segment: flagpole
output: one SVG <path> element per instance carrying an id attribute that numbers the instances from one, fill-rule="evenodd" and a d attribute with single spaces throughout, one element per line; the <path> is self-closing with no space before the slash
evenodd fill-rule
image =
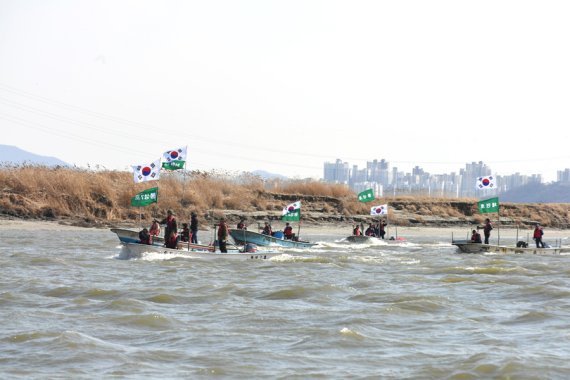
<path id="1" fill-rule="evenodd" d="M 497 227 L 497 232 L 498 240 L 497 245 L 500 245 L 500 207 L 497 211 L 498 216 Z"/>

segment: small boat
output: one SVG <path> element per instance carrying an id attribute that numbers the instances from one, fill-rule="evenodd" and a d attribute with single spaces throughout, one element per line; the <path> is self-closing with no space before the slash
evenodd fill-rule
<path id="1" fill-rule="evenodd" d="M 281 252 L 273 251 L 262 251 L 248 252 L 241 250 L 230 250 L 226 253 L 216 252 L 209 249 L 203 250 L 205 249 L 192 248 L 188 249 L 182 248 L 176 249 L 166 248 L 161 246 L 136 243 L 122 243 L 123 252 L 121 253 L 120 258 L 136 258 L 141 257 L 146 253 L 153 252 L 151 253 L 170 254 L 181 255 L 185 257 L 203 259 L 229 259 L 252 260 L 262 260 L 269 259 L 283 254 Z"/>
<path id="2" fill-rule="evenodd" d="M 140 243 L 139 235 L 139 231 L 129 230 L 131 229 L 115 228 L 111 228 L 111 231 L 117 235 L 121 243 Z M 153 236 L 152 243 L 153 241 L 153 245 L 159 246 L 163 246 L 165 242 L 163 237 L 159 236 Z"/>
<path id="3" fill-rule="evenodd" d="M 377 238 L 372 236 L 358 235 L 352 235 L 345 238 L 346 241 L 353 243 L 363 244 L 370 243 L 377 240 Z"/>
<path id="4" fill-rule="evenodd" d="M 282 237 L 266 235 L 243 229 L 230 229 L 230 235 L 237 244 L 242 245 L 249 243 L 255 244 L 259 246 L 272 246 L 292 248 L 309 248 L 317 244 L 315 243 L 311 243 L 306 241 L 285 239 Z"/>
<path id="5" fill-rule="evenodd" d="M 475 243 L 468 240 L 452 240 L 452 244 L 458 247 L 459 250 L 464 253 L 485 253 L 518 254 L 553 254 L 570 253 L 570 247 L 554 247 L 542 248 L 518 246 L 492 245 L 494 244 Z"/>

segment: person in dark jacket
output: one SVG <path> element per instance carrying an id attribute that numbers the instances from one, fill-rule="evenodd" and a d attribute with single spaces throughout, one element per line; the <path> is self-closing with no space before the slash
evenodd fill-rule
<path id="1" fill-rule="evenodd" d="M 139 232 L 139 239 L 141 244 L 145 244 L 150 245 L 152 244 L 152 237 L 149 232 L 147 228 L 142 228 L 144 229 Z"/>
<path id="2" fill-rule="evenodd" d="M 190 231 L 187 223 L 183 223 L 182 226 L 183 226 L 180 239 L 183 242 L 189 242 L 190 238 Z"/>
<path id="3" fill-rule="evenodd" d="M 191 242 L 195 244 L 198 244 L 197 234 L 198 230 L 198 220 L 196 212 L 192 212 L 191 215 L 190 225 L 191 237 Z"/>

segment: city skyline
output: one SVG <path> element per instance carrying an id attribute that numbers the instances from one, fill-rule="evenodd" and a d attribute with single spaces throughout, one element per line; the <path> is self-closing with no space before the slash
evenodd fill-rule
<path id="1" fill-rule="evenodd" d="M 555 168 L 569 167 L 570 157 L 565 146 L 570 136 L 570 115 L 567 111 L 570 82 L 570 50 L 562 49 L 570 32 L 570 2 L 554 1 L 537 7 L 533 3 L 513 1 L 467 3 L 448 0 L 400 2 L 299 1 L 269 2 L 259 0 L 202 2 L 157 1 L 117 2 L 105 0 L 95 2 L 11 0 L 0 2 L 0 65 L 0 127 L 4 133 L 2 143 L 47 156 L 55 156 L 76 166 L 126 170 L 133 164 L 155 160 L 165 150 L 188 145 L 188 168 L 197 170 L 266 171 L 292 177 L 321 177 L 323 161 L 335 156 L 356 163 L 380 153 L 404 171 L 418 165 L 432 173 L 451 172 L 467 162 L 485 161 L 497 173 L 541 174 L 546 181 L 556 180 Z"/>

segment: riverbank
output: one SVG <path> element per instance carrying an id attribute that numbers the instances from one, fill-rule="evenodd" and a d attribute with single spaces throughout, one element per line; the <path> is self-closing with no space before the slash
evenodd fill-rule
<path id="1" fill-rule="evenodd" d="M 488 216 L 497 224 L 498 214 L 478 214 L 477 199 L 452 199 L 425 197 L 380 197 L 369 203 L 358 202 L 356 194 L 345 186 L 314 181 L 265 181 L 246 173 L 236 175 L 196 172 L 172 173 L 161 176 L 157 202 L 144 207 L 133 207 L 131 203 L 133 197 L 145 189 L 159 184 L 133 184 L 132 173 L 112 171 L 93 171 L 62 168 L 19 167 L 0 169 L 0 219 L 50 221 L 69 226 L 104 228 L 120 225 L 129 226 L 149 225 L 153 218 L 162 220 L 169 209 L 174 211 L 179 222 L 189 221 L 191 212 L 196 212 L 203 226 L 213 225 L 222 217 L 228 219 L 231 226 L 243 217 L 250 226 L 267 221 L 274 222 L 279 220 L 284 206 L 301 200 L 302 223 L 306 226 L 330 225 L 342 228 L 358 223 L 368 224 L 379 219 L 370 215 L 370 207 L 378 205 L 388 205 L 388 214 L 382 216 L 392 226 L 466 227 L 480 225 Z M 570 229 L 570 204 L 518 204 L 500 202 L 500 224 L 504 226 L 525 228 L 539 223 L 550 228 Z"/>

